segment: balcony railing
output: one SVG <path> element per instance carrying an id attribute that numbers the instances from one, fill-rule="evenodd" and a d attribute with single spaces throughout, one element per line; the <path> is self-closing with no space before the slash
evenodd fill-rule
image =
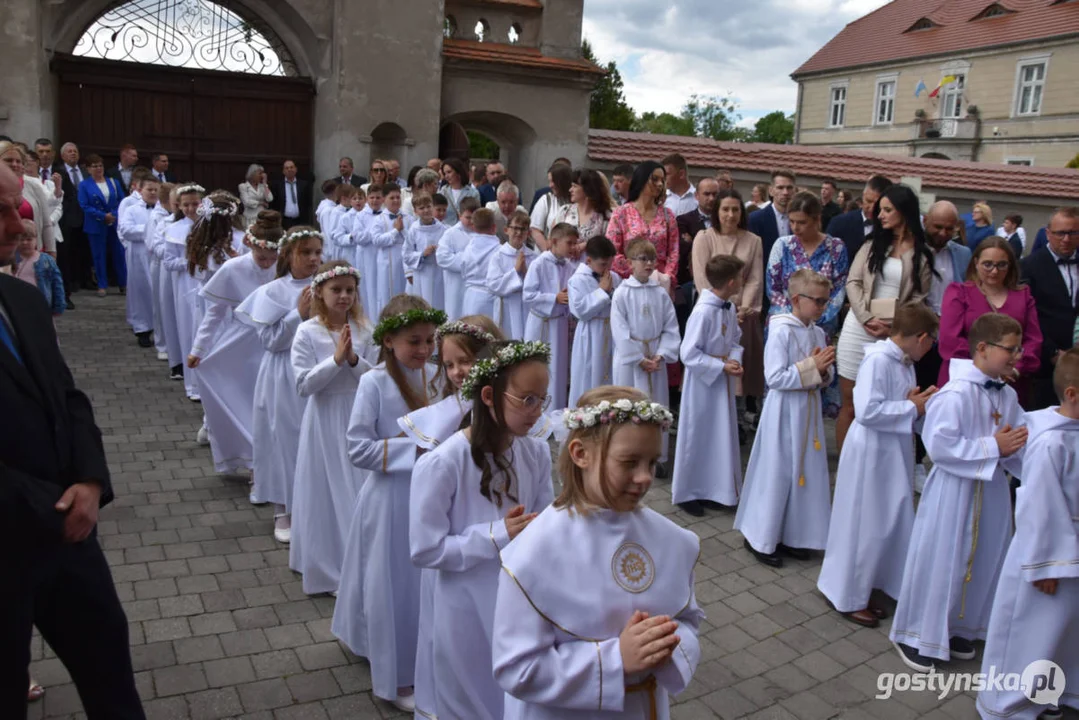
<path id="1" fill-rule="evenodd" d="M 916 119 L 914 123 L 915 139 L 941 139 L 974 140 L 978 135 L 978 120 L 971 118 L 946 118 L 944 119 Z"/>

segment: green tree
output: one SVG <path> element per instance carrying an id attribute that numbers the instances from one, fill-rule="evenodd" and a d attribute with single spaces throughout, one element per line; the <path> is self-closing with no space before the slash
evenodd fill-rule
<path id="1" fill-rule="evenodd" d="M 634 131 L 656 134 L 688 136 L 694 136 L 696 132 L 693 119 L 685 116 L 678 116 L 667 112 L 661 113 L 645 112 L 638 118 L 633 127 Z"/>
<path id="2" fill-rule="evenodd" d="M 1079 169 L 1079 154 L 1076 154 L 1076 156 L 1066 164 L 1065 168 L 1075 169 Z"/>
<path id="3" fill-rule="evenodd" d="M 748 130 L 737 125 L 741 118 L 736 101 L 729 94 L 723 97 L 715 96 L 702 96 L 695 94 L 688 99 L 682 110 L 681 117 L 692 124 L 694 130 L 693 134 L 719 141 L 745 141 L 750 135 Z"/>
<path id="4" fill-rule="evenodd" d="M 793 141 L 794 133 L 794 115 L 789 116 L 781 111 L 774 111 L 757 120 L 752 136 L 754 142 L 778 144 L 789 144 Z"/>
<path id="5" fill-rule="evenodd" d="M 500 148 L 495 142 L 485 135 L 481 133 L 473 131 L 468 131 L 467 135 L 469 142 L 469 157 L 474 158 L 490 160 L 494 160 L 500 158 Z"/>
<path id="6" fill-rule="evenodd" d="M 595 56 L 589 42 L 585 39 L 582 43 L 582 52 L 583 58 L 603 67 L 606 73 L 597 83 L 592 91 L 590 101 L 590 127 L 595 129 L 632 130 L 637 116 L 624 100 L 624 83 L 615 62 L 611 61 L 604 66 Z"/>

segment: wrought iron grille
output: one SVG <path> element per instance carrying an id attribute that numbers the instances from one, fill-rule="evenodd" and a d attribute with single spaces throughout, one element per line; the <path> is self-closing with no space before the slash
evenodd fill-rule
<path id="1" fill-rule="evenodd" d="M 99 16 L 81 36 L 73 55 L 139 63 L 277 76 L 298 76 L 296 66 L 286 47 L 271 29 L 229 0 L 130 0 L 119 4 Z"/>

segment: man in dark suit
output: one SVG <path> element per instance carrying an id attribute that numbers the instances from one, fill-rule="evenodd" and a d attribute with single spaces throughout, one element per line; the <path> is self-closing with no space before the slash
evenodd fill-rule
<path id="1" fill-rule="evenodd" d="M 120 151 L 120 161 L 117 167 L 107 170 L 105 175 L 116 179 L 122 187 L 124 197 L 130 196 L 131 174 L 138 162 L 138 152 L 134 145 L 130 144 L 125 144 Z"/>
<path id="2" fill-rule="evenodd" d="M 675 308 L 681 331 L 685 333 L 685 325 L 692 309 L 695 290 L 693 283 L 692 260 L 693 243 L 698 233 L 712 227 L 712 215 L 714 211 L 719 191 L 719 182 L 712 178 L 704 178 L 699 181 L 696 187 L 695 197 L 697 201 L 697 208 L 676 218 L 680 238 L 679 249 L 679 264 L 677 276 L 677 291 L 675 297 Z"/>
<path id="3" fill-rule="evenodd" d="M 92 259 L 88 239 L 83 229 L 84 220 L 83 211 L 78 201 L 78 184 L 89 175 L 79 165 L 80 156 L 78 147 L 74 143 L 68 142 L 61 147 L 61 162 L 55 165 L 53 169 L 62 179 L 63 200 L 60 224 L 64 242 L 57 244 L 57 261 L 62 273 L 66 292 L 68 293 L 68 309 L 75 309 L 69 295 L 81 288 L 89 289 L 96 287 L 92 282 Z"/>
<path id="4" fill-rule="evenodd" d="M 749 215 L 748 220 L 748 230 L 762 239 L 763 258 L 766 266 L 773 245 L 779 237 L 789 236 L 791 232 L 787 213 L 789 204 L 795 192 L 796 177 L 791 170 L 774 170 L 770 190 L 773 200 L 772 204 Z"/>
<path id="5" fill-rule="evenodd" d="M 310 225 L 312 221 L 312 186 L 310 182 L 297 177 L 297 167 L 293 160 L 286 160 L 282 166 L 283 178 L 273 183 L 271 190 L 273 197 L 270 207 L 281 213 L 283 226 L 286 230 L 297 225 Z"/>
<path id="6" fill-rule="evenodd" d="M 485 169 L 486 177 L 486 182 L 478 188 L 480 195 L 481 201 L 484 205 L 491 202 L 497 202 L 497 189 L 502 181 L 506 179 L 506 172 L 502 163 L 497 160 L 488 164 Z"/>
<path id="7" fill-rule="evenodd" d="M 175 175 L 169 169 L 169 158 L 167 154 L 163 153 L 153 153 L 151 160 L 151 171 L 153 176 L 161 183 L 176 183 Z"/>
<path id="8" fill-rule="evenodd" d="M 367 178 L 363 176 L 354 174 L 354 164 L 352 159 L 348 157 L 342 157 L 339 161 L 339 175 L 335 180 L 340 184 L 350 184 L 356 187 L 360 187 L 367 182 Z"/>
<path id="9" fill-rule="evenodd" d="M 862 192 L 862 209 L 837 215 L 829 224 L 822 226 L 827 234 L 842 240 L 847 248 L 848 261 L 852 263 L 857 252 L 872 233 L 876 214 L 876 205 L 882 195 L 893 183 L 886 177 L 878 175 L 870 178 Z"/>
<path id="10" fill-rule="evenodd" d="M 0 556 L 0 576 L 5 580 L 0 599 L 0 718 L 25 718 L 32 630 L 35 625 L 69 671 L 89 719 L 145 720 L 133 675 L 126 620 L 105 558 L 95 535 L 99 507 L 113 499 L 108 466 L 89 400 L 76 387 L 60 353 L 50 311 L 39 290 L 15 278 L 0 274 L 0 447 L 0 521 L 10 545 Z M 17 210 L 18 180 L 5 165 L 0 168 L 0 265 L 12 262 L 21 225 Z"/>
<path id="11" fill-rule="evenodd" d="M 1029 286 L 1034 299 L 1043 338 L 1040 369 L 1034 379 L 1032 410 L 1045 408 L 1058 403 L 1051 379 L 1059 356 L 1073 346 L 1073 335 L 1079 303 L 1079 256 L 1075 249 L 1079 244 L 1079 207 L 1066 207 L 1055 210 L 1047 227 L 1047 246 L 1034 251 L 1023 260 L 1021 266 L 1023 279 Z"/>
<path id="12" fill-rule="evenodd" d="M 827 179 L 822 182 L 820 194 L 822 207 L 821 220 L 821 226 L 822 230 L 826 230 L 833 218 L 842 213 L 842 209 L 835 200 L 838 189 L 837 182 L 832 179 Z"/>

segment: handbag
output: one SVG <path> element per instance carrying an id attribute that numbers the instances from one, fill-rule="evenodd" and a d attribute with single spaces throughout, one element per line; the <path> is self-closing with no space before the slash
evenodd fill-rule
<path id="1" fill-rule="evenodd" d="M 894 319 L 897 303 L 897 298 L 885 298 L 883 299 L 872 299 L 870 302 L 870 314 L 876 319 L 889 322 Z"/>

